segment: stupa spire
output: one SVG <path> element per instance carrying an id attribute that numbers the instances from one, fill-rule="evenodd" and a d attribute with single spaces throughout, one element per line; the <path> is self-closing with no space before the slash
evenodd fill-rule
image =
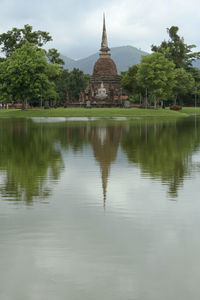
<path id="1" fill-rule="evenodd" d="M 106 31 L 105 16 L 105 12 L 103 15 L 103 30 L 102 37 L 101 48 L 100 50 L 102 54 L 107 54 L 108 50 L 109 52 L 110 50 L 108 47 L 107 35 Z"/>

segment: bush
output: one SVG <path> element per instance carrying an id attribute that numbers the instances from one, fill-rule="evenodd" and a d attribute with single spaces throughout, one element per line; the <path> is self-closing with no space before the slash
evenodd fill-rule
<path id="1" fill-rule="evenodd" d="M 180 110 L 183 108 L 181 106 L 175 105 L 173 106 L 172 107 L 171 105 L 170 110 L 177 110 L 175 111 Z"/>

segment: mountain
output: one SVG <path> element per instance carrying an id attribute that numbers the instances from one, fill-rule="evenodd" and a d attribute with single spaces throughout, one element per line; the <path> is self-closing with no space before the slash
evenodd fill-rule
<path id="1" fill-rule="evenodd" d="M 119 47 L 115 47 L 111 48 L 111 58 L 115 61 L 119 75 L 121 71 L 127 71 L 129 67 L 135 64 L 139 64 L 142 55 L 148 55 L 148 53 L 131 46 L 123 46 Z M 98 60 L 99 56 L 99 52 L 85 58 L 77 60 L 74 60 L 68 57 L 61 55 L 61 57 L 65 62 L 65 68 L 66 68 L 70 71 L 74 68 L 78 68 L 83 71 L 83 72 L 88 74 L 92 74 L 94 63 Z"/>

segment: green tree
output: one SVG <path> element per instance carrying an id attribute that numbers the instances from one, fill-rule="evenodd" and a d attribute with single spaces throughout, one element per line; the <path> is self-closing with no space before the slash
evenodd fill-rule
<path id="1" fill-rule="evenodd" d="M 174 83 L 175 74 L 174 70 L 175 66 L 174 63 L 165 58 L 163 54 L 159 53 L 154 53 L 147 56 L 143 56 L 140 64 L 138 70 L 136 77 L 139 85 L 145 89 L 148 90 L 148 94 L 153 98 L 154 102 L 155 108 L 158 100 L 166 100 L 172 92 L 175 82 Z"/>
<path id="2" fill-rule="evenodd" d="M 139 65 L 133 65 L 133 66 L 129 68 L 127 72 L 122 72 L 121 75 L 121 86 L 128 92 L 129 96 L 135 100 L 139 98 L 140 98 L 140 102 L 143 95 L 144 97 L 145 93 L 145 90 L 139 83 L 137 79 L 137 74 Z"/>
<path id="3" fill-rule="evenodd" d="M 27 42 L 18 49 L 9 57 L 5 61 L 0 64 L 0 92 L 2 92 L 4 96 L 11 97 L 16 100 L 21 100 L 24 104 L 34 98 L 38 99 L 42 96 L 40 95 L 53 87 L 53 84 L 49 80 L 49 68 L 48 64 L 46 60 L 45 51 Z"/>
<path id="4" fill-rule="evenodd" d="M 61 76 L 57 79 L 55 83 L 56 85 L 56 90 L 59 96 L 60 102 L 64 104 L 66 101 L 66 95 L 67 91 L 69 88 L 69 72 L 66 68 L 65 70 L 62 70 Z"/>
<path id="5" fill-rule="evenodd" d="M 78 69 L 79 68 L 74 68 L 69 74 L 69 83 L 68 90 L 72 92 L 72 96 L 73 100 L 77 100 L 79 96 L 80 91 L 84 91 L 88 84 L 90 76 L 86 74 L 82 73 L 84 72 Z"/>
<path id="6" fill-rule="evenodd" d="M 155 52 L 161 53 L 167 58 L 173 61 L 177 68 L 188 68 L 192 66 L 192 62 L 198 58 L 200 58 L 200 52 L 192 52 L 193 48 L 197 47 L 194 45 L 188 45 L 184 43 L 184 38 L 179 36 L 178 33 L 179 28 L 177 26 L 173 26 L 169 28 L 167 28 L 167 32 L 169 35 L 170 39 L 167 41 L 163 41 L 160 46 L 158 46 L 152 45 L 152 51 Z"/>
<path id="7" fill-rule="evenodd" d="M 122 72 L 121 80 L 121 84 L 124 89 L 130 94 L 133 94 L 134 92 L 138 92 L 138 86 L 137 77 L 136 77 L 138 69 L 138 65 L 134 65 L 130 67 L 127 72 Z"/>
<path id="8" fill-rule="evenodd" d="M 175 106 L 178 98 L 185 95 L 193 90 L 194 90 L 195 85 L 195 81 L 191 73 L 187 72 L 185 69 L 181 68 L 177 68 L 176 70 L 175 68 L 175 76 L 174 81 L 175 79 L 175 85 L 173 89 L 173 91 L 175 98 L 174 102 Z M 181 98 L 180 101 L 178 102 L 181 102 Z"/>
<path id="9" fill-rule="evenodd" d="M 0 35 L 0 41 L 1 51 L 6 55 L 4 56 L 9 57 L 16 49 L 20 48 L 27 42 L 33 44 L 38 47 L 41 47 L 48 42 L 52 40 L 52 38 L 49 34 L 48 32 L 37 30 L 39 31 L 32 31 L 32 26 L 28 25 L 24 25 L 24 28 L 19 29 L 14 27 L 12 30 L 7 31 L 7 32 Z"/>
<path id="10" fill-rule="evenodd" d="M 85 90 L 89 82 L 90 77 L 88 74 L 84 74 L 83 71 L 80 70 L 76 68 L 75 68 L 70 72 L 67 70 L 63 70 L 61 76 L 56 82 L 56 89 L 58 93 L 60 96 L 61 101 L 64 102 L 66 98 L 66 95 L 67 91 L 71 91 L 72 93 L 72 99 L 74 100 L 78 100 L 80 92 Z"/>
<path id="11" fill-rule="evenodd" d="M 194 87 L 192 91 L 192 94 L 196 96 L 194 97 L 199 97 L 200 95 L 200 70 L 196 68 L 191 68 L 189 71 L 192 76 L 194 80 Z"/>
<path id="12" fill-rule="evenodd" d="M 47 57 L 50 63 L 55 64 L 64 65 L 64 60 L 60 58 L 60 54 L 57 49 L 53 48 L 51 50 L 50 48 L 47 52 Z"/>

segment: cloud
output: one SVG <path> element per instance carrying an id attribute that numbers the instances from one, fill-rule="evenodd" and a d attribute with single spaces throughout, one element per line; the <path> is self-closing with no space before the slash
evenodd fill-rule
<path id="1" fill-rule="evenodd" d="M 5 32 L 13 27 L 23 27 L 24 24 L 29 24 L 33 26 L 35 30 L 39 29 L 49 31 L 53 38 L 53 42 L 49 44 L 49 47 L 55 47 L 65 55 L 75 58 L 80 58 L 98 51 L 101 39 L 102 23 L 102 15 L 104 10 L 106 14 L 108 37 L 110 47 L 124 45 L 131 45 L 149 51 L 152 44 L 158 44 L 164 39 L 168 38 L 166 28 L 176 24 L 180 29 L 180 35 L 185 37 L 185 43 L 200 45 L 200 41 L 197 33 L 200 25 L 199 13 L 200 5 L 197 0 L 185 1 L 187 0 L 167 0 L 169 1 L 157 0 L 153 1 L 147 0 L 135 1 L 137 0 L 124 0 L 123 2 L 119 0 L 102 1 L 96 0 L 73 0 L 57 0 L 48 0 L 29 2 L 22 0 L 17 1 L 11 0 L 1 0 L 0 23 L 0 32 Z"/>

